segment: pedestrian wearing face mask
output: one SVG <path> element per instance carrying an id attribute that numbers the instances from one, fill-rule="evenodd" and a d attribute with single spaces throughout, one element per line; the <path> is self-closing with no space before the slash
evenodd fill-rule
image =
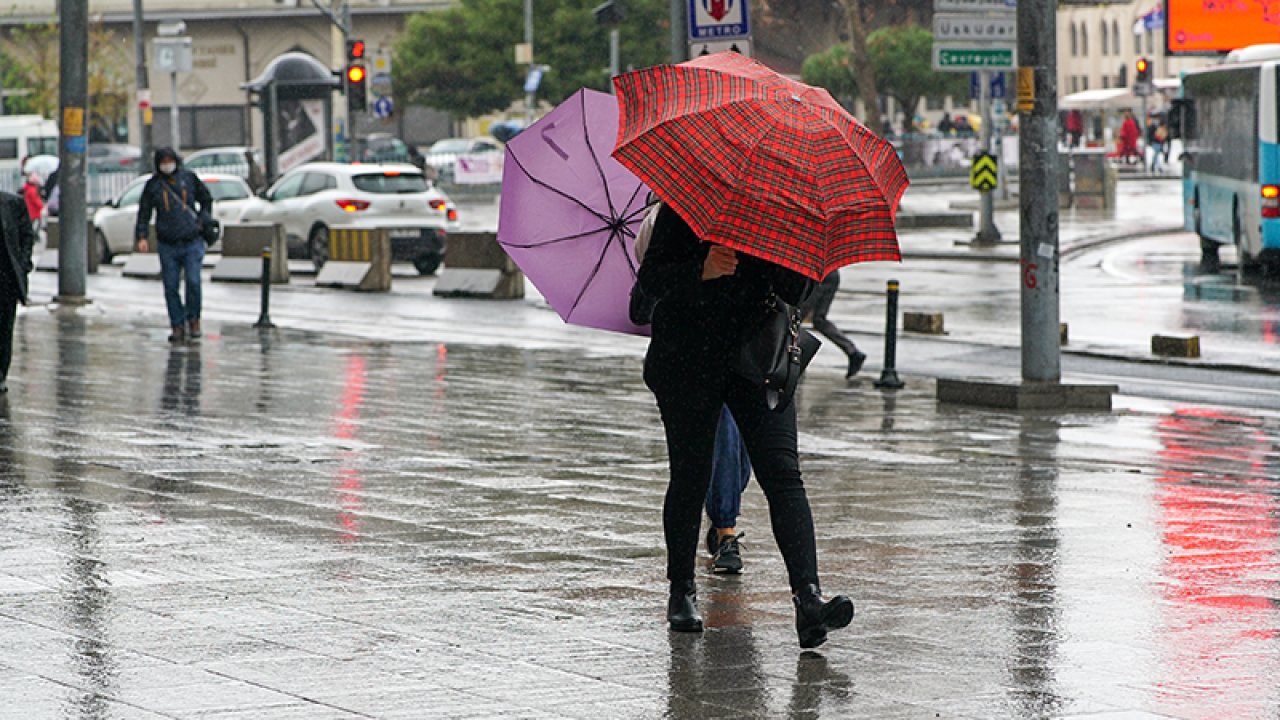
<path id="1" fill-rule="evenodd" d="M 178 343 L 201 336 L 201 272 L 205 250 L 201 229 L 212 217 L 213 203 L 211 194 L 195 174 L 181 167 L 180 158 L 172 148 L 162 146 L 154 153 L 154 167 L 158 170 L 146 183 L 140 199 L 136 225 L 137 248 L 141 253 L 148 250 L 148 229 L 154 212 L 163 287 L 171 329 L 170 342 Z M 180 289 L 185 276 L 185 304 Z"/>

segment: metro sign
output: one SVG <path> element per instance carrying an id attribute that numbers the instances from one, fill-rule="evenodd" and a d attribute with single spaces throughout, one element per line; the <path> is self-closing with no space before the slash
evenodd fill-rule
<path id="1" fill-rule="evenodd" d="M 748 0 L 689 0 L 689 34 L 691 39 L 696 40 L 743 37 L 749 35 L 749 27 L 747 11 Z"/>

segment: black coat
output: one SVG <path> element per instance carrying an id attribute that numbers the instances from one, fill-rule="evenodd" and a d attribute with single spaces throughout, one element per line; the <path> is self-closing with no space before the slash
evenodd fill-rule
<path id="1" fill-rule="evenodd" d="M 0 192 L 0 232 L 3 236 L 5 248 L 3 263 L 8 266 L 0 269 L 4 276 L 2 282 L 10 283 L 10 276 L 16 283 L 17 297 L 24 305 L 27 301 L 28 281 L 27 274 L 33 270 L 32 253 L 35 239 L 31 220 L 28 215 L 25 201 L 21 196 L 7 192 Z"/>
<path id="2" fill-rule="evenodd" d="M 163 243 L 180 243 L 190 241 L 198 237 L 202 227 L 211 217 L 213 205 L 212 197 L 206 186 L 190 171 L 179 168 L 170 177 L 157 172 L 147 182 L 140 197 L 135 232 L 136 239 L 145 239 L 153 211 L 156 217 L 156 238 Z"/>
<path id="3" fill-rule="evenodd" d="M 812 290 L 813 282 L 800 274 L 777 265 L 739 252 L 737 272 L 730 276 L 704 282 L 700 276 L 709 248 L 673 209 L 665 205 L 659 213 L 639 273 L 640 289 L 657 300 L 652 323 L 652 338 L 646 360 L 646 380 L 662 383 L 699 382 L 707 376 L 727 372 L 730 354 L 738 352 L 748 333 L 756 329 L 765 316 L 767 299 L 773 292 L 789 303 L 798 304 Z"/>

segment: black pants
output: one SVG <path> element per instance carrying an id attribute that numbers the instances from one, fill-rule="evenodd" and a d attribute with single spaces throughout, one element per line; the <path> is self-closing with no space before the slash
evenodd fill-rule
<path id="1" fill-rule="evenodd" d="M 0 286 L 0 382 L 4 381 L 7 377 L 12 358 L 13 336 L 18 298 L 16 294 L 6 286 Z"/>
<path id="2" fill-rule="evenodd" d="M 834 273 L 818 285 L 808 303 L 812 310 L 812 322 L 815 330 L 827 338 L 847 355 L 851 357 L 858 351 L 855 343 L 841 332 L 837 326 L 829 320 L 827 316 L 839 286 L 838 274 Z"/>
<path id="3" fill-rule="evenodd" d="M 807 584 L 818 584 L 818 576 L 813 521 L 799 467 L 794 404 L 780 414 L 767 409 L 763 391 L 742 379 L 727 373 L 697 373 L 697 382 L 682 382 L 672 385 L 649 383 L 657 399 L 667 438 L 671 476 L 664 503 L 663 518 L 668 557 L 667 578 L 673 582 L 694 578 L 702 508 L 711 477 L 713 452 L 722 404 L 727 404 L 737 422 L 759 484 L 768 500 L 772 529 L 787 568 L 790 584 L 793 591 Z"/>

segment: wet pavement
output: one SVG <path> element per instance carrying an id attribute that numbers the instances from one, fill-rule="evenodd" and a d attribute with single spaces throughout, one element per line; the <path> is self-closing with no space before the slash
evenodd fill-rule
<path id="1" fill-rule="evenodd" d="M 0 719 L 233 718 L 276 720 L 346 718 L 1275 718 L 1280 627 L 1280 404 L 1280 381 L 1268 373 L 1249 377 L 1260 387 L 1207 401 L 1181 401 L 1134 389 L 1109 413 L 1053 415 L 987 411 L 936 403 L 930 369 L 905 369 L 906 389 L 885 393 L 871 386 L 879 365 L 847 383 L 833 354 L 823 351 L 799 391 L 800 450 L 815 516 L 824 589 L 853 596 L 858 616 L 817 652 L 801 652 L 763 497 L 753 483 L 743 501 L 747 573 L 725 578 L 700 569 L 700 603 L 709 629 L 699 637 L 666 632 L 660 507 L 666 478 L 665 449 L 654 403 L 639 379 L 644 340 L 565 326 L 534 297 L 517 303 L 432 299 L 429 279 L 404 279 L 392 297 L 292 287 L 273 295 L 274 333 L 255 331 L 256 287 L 209 283 L 205 339 L 176 349 L 166 343 L 158 284 L 108 273 L 89 280 L 95 303 L 78 311 L 39 304 L 20 313 L 10 389 L 0 412 Z M 951 340 L 904 339 L 903 358 L 922 367 L 981 373 L 1004 351 Z M 1114 373 L 1131 366 L 1154 383 L 1154 369 L 1093 358 L 1069 373 Z M 34 278 L 36 298 L 47 300 L 54 282 L 47 273 Z M 861 297 L 844 292 L 836 307 L 846 313 Z"/>
<path id="2" fill-rule="evenodd" d="M 754 484 L 744 499 L 748 571 L 738 579 L 701 574 L 701 604 L 710 629 L 702 636 L 672 636 L 665 630 L 660 518 L 666 454 L 651 398 L 639 380 L 639 353 L 440 342 L 384 342 L 286 329 L 264 336 L 242 324 L 212 322 L 200 343 L 172 350 L 150 322 L 104 312 L 34 309 L 23 312 L 0 440 L 0 718 L 1021 718 L 1275 718 L 1280 584 L 1280 413 L 1120 398 L 1112 413 L 1056 416 L 991 412 L 937 405 L 927 378 L 888 395 L 822 367 L 806 379 L 800 399 L 801 451 L 816 518 L 825 589 L 853 595 L 859 615 L 818 652 L 799 651 L 781 561 L 770 540 L 763 500 Z"/>

